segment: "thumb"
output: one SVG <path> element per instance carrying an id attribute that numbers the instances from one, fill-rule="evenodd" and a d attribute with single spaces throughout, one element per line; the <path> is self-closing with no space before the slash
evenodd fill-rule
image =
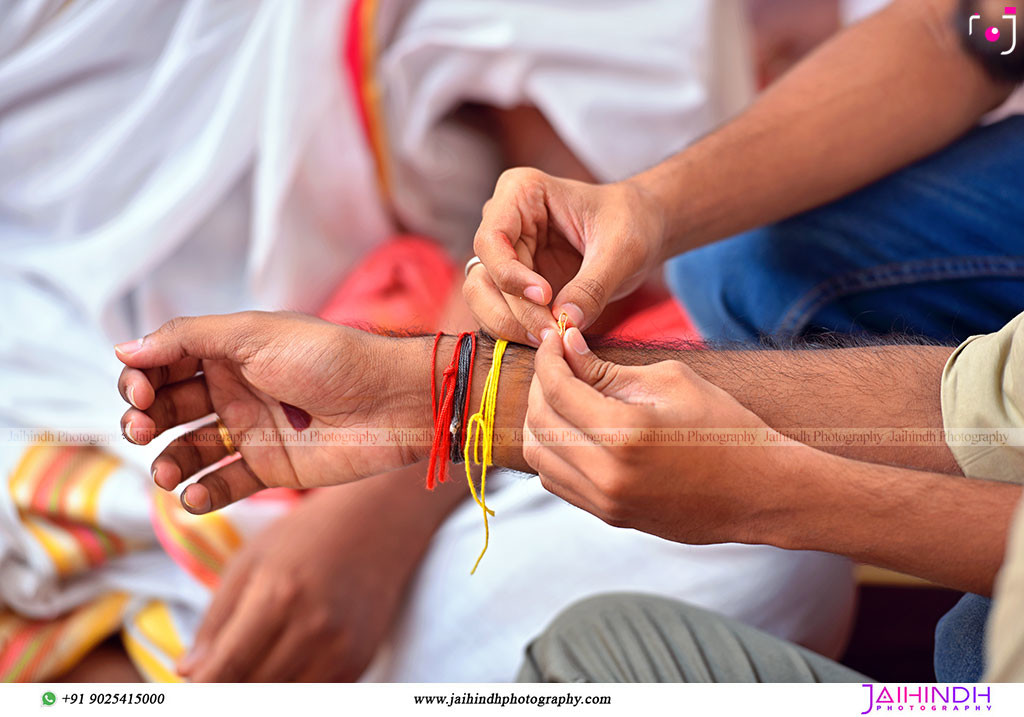
<path id="1" fill-rule="evenodd" d="M 143 369 L 172 364 L 187 357 L 202 359 L 220 359 L 244 363 L 254 345 L 261 326 L 254 311 L 236 314 L 203 316 L 199 317 L 181 317 L 170 320 L 154 332 L 141 339 L 116 345 L 115 351 L 119 360 L 131 367 Z"/>
<path id="2" fill-rule="evenodd" d="M 630 368 L 600 358 L 589 347 L 581 331 L 574 326 L 567 330 L 563 340 L 565 348 L 564 353 L 565 360 L 576 377 L 607 396 L 617 397 L 629 375 Z"/>
<path id="3" fill-rule="evenodd" d="M 594 254 L 585 254 L 579 271 L 574 278 L 565 285 L 553 301 L 553 316 L 558 319 L 563 312 L 567 315 L 569 324 L 584 329 L 592 325 L 599 317 L 612 297 L 618 294 L 619 288 L 632 273 L 624 261 L 607 252 Z"/>

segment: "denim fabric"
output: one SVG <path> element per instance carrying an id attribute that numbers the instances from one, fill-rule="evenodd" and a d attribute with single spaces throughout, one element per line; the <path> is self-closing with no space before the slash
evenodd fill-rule
<path id="1" fill-rule="evenodd" d="M 914 333 L 942 341 L 957 342 L 972 334 L 994 332 L 1024 308 L 1024 126 L 1024 117 L 1014 117 L 974 131 L 947 149 L 843 199 L 785 221 L 681 255 L 670 261 L 666 270 L 667 282 L 687 309 L 705 339 L 751 342 L 765 335 L 788 338 L 821 331 L 877 333 Z"/>
<path id="2" fill-rule="evenodd" d="M 947 149 L 843 199 L 779 223 L 674 258 L 665 269 L 668 282 L 706 339 L 749 342 L 765 336 L 787 339 L 823 332 L 874 334 L 908 333 L 954 344 L 974 334 L 995 332 L 1024 308 L 1024 117 L 1014 117 L 974 131 Z M 982 671 L 984 631 L 988 600 L 969 594 L 937 626 L 935 666 L 939 680 L 965 682 L 979 679 Z"/>
<path id="3" fill-rule="evenodd" d="M 935 635 L 934 667 L 937 681 L 947 683 L 968 683 L 980 681 L 984 671 L 984 649 L 985 629 L 991 605 L 991 600 L 974 594 L 966 594 L 937 624 Z"/>

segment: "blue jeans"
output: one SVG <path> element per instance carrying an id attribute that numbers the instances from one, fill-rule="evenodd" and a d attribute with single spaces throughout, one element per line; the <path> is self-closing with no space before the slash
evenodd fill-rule
<path id="1" fill-rule="evenodd" d="M 950 147 L 845 198 L 790 219 L 674 258 L 666 268 L 667 281 L 707 340 L 752 342 L 768 336 L 786 340 L 826 332 L 869 334 L 911 334 L 955 345 L 970 335 L 997 331 L 1024 308 L 1024 117 L 1015 117 L 975 130 Z M 977 680 L 983 671 L 984 628 L 990 601 L 969 594 L 942 620 L 936 633 L 935 669 L 940 680 Z"/>
<path id="2" fill-rule="evenodd" d="M 992 600 L 973 594 L 966 594 L 938 623 L 935 633 L 934 667 L 937 681 L 945 683 L 967 683 L 980 681 L 984 671 L 984 646 L 985 630 Z"/>
<path id="3" fill-rule="evenodd" d="M 1024 308 L 1024 117 L 1014 117 L 974 131 L 945 150 L 845 198 L 787 220 L 676 257 L 667 264 L 666 279 L 706 340 L 755 341 L 764 336 L 791 338 L 823 331 L 878 334 L 911 333 L 954 344 L 973 334 L 996 331 Z"/>

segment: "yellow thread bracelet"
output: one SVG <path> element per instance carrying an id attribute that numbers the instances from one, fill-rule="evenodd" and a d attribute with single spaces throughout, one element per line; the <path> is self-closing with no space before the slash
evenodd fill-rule
<path id="1" fill-rule="evenodd" d="M 503 357 L 508 342 L 504 340 L 499 340 L 495 343 L 492 360 L 492 364 L 487 376 L 479 411 L 470 417 L 466 430 L 466 441 L 464 449 L 464 456 L 467 480 L 474 500 L 483 511 L 485 528 L 485 544 L 471 572 L 475 572 L 489 545 L 489 526 L 488 515 L 495 515 L 486 505 L 485 498 L 486 475 L 488 466 L 492 464 L 492 455 L 495 411 L 497 399 L 497 391 Z M 471 474 L 471 456 L 474 463 L 481 466 L 480 489 L 478 496 Z"/>

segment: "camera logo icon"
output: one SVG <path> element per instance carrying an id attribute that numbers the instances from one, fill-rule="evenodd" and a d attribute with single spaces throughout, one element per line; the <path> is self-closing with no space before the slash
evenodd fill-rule
<path id="1" fill-rule="evenodd" d="M 1010 22 L 1010 29 L 1012 40 L 1010 48 L 1000 53 L 1002 55 L 1006 55 L 1011 54 L 1015 50 L 1017 38 L 1017 12 L 1016 7 L 1005 7 L 1002 20 Z M 1000 40 L 1003 36 L 1003 30 L 996 26 L 992 26 L 985 30 L 985 37 L 989 42 L 994 43 Z M 976 13 L 970 16 L 969 23 L 969 35 L 973 36 L 975 23 L 976 21 L 981 19 L 981 15 Z"/>

